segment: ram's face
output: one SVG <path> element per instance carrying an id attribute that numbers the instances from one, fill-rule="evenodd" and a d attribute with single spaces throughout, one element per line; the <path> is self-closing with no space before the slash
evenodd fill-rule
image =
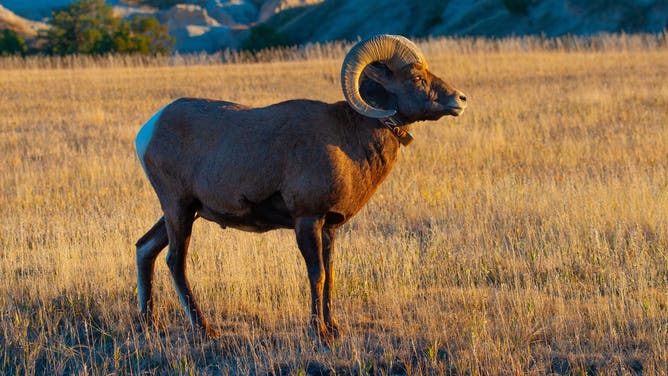
<path id="1" fill-rule="evenodd" d="M 370 66 L 365 71 L 366 75 L 379 84 L 396 98 L 392 103 L 396 106 L 395 110 L 404 118 L 410 121 L 429 120 L 436 120 L 445 115 L 459 116 L 466 107 L 466 96 L 446 82 L 432 73 L 421 64 L 412 63 L 395 72 L 378 66 Z"/>
<path id="2" fill-rule="evenodd" d="M 386 118 L 398 113 L 403 118 L 411 122 L 421 120 L 435 120 L 446 115 L 459 116 L 466 107 L 466 96 L 462 93 L 429 71 L 424 58 L 416 45 L 405 37 L 389 35 L 380 35 L 356 44 L 347 55 L 342 68 L 342 85 L 347 100 L 354 109 L 363 115 L 376 118 Z M 376 100 L 367 101 L 360 91 L 372 93 Z M 372 80 L 376 85 L 368 83 Z"/>

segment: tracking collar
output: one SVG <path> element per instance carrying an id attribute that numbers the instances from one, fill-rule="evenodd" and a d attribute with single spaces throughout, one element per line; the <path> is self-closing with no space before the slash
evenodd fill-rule
<path id="1" fill-rule="evenodd" d="M 401 145 L 408 146 L 414 139 L 411 133 L 401 128 L 402 122 L 398 120 L 395 116 L 390 116 L 390 117 L 378 119 L 382 124 L 391 131 L 393 135 L 397 138 Z"/>

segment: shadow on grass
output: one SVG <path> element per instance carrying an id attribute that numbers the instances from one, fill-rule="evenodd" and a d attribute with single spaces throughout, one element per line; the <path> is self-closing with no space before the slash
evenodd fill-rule
<path id="1" fill-rule="evenodd" d="M 261 318 L 253 314 L 237 313 L 226 316 L 219 328 L 221 336 L 214 340 L 204 339 L 192 331 L 179 307 L 175 307 L 161 327 L 148 327 L 133 316 L 135 312 L 105 309 L 111 302 L 126 301 L 128 307 L 134 307 L 134 297 L 130 295 L 103 295 L 92 297 L 70 291 L 47 301 L 13 301 L 5 305 L 0 333 L 0 353 L 3 372 L 7 374 L 149 374 L 246 375 L 458 375 L 490 373 L 482 366 L 461 368 L 461 355 L 471 351 L 460 344 L 433 342 L 433 336 L 419 332 L 400 335 L 389 325 L 377 320 L 360 320 L 350 323 L 345 336 L 330 348 L 309 335 L 306 324 L 290 323 L 278 328 L 263 323 Z M 543 356 L 536 355 L 525 371 L 563 375 L 597 375 L 615 368 L 624 374 L 642 375 L 644 371 L 642 360 L 631 355 L 599 356 L 595 355 L 563 354 L 547 351 Z"/>

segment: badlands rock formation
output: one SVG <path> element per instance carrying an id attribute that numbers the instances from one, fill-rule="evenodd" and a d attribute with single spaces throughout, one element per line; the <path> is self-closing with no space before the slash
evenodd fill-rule
<path id="1" fill-rule="evenodd" d="M 280 34 L 281 39 L 296 44 L 334 40 L 352 40 L 382 33 L 402 34 L 414 38 L 445 35 L 501 37 L 512 35 L 520 36 L 528 34 L 554 36 L 567 34 L 590 35 L 602 32 L 639 32 L 660 33 L 668 28 L 668 2 L 664 0 L 585 1 L 581 0 L 536 0 L 522 12 L 512 11 L 500 0 L 183 0 L 183 4 L 162 10 L 127 4 L 124 0 L 106 0 L 120 17 L 132 17 L 137 14 L 151 14 L 167 25 L 176 42 L 177 52 L 217 51 L 226 48 L 237 49 L 250 34 L 251 27 L 261 24 L 267 25 L 263 30 Z M 4 8 L 0 8 L 0 26 L 18 30 L 28 37 L 45 24 L 21 19 L 19 16 L 37 20 L 47 17 L 54 8 L 69 4 L 75 0 L 0 0 Z"/>

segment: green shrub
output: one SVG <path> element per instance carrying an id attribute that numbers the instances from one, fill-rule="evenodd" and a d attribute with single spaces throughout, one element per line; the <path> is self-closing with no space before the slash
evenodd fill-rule
<path id="1" fill-rule="evenodd" d="M 114 51 L 122 53 L 159 54 L 168 54 L 174 42 L 174 38 L 169 35 L 166 28 L 157 21 L 154 17 L 146 16 L 136 16 L 130 21 L 122 21 L 113 36 Z"/>
<path id="2" fill-rule="evenodd" d="M 5 29 L 0 33 L 0 55 L 4 56 L 11 55 L 25 55 L 27 51 L 27 47 L 23 38 L 17 33 L 11 30 Z"/>
<path id="3" fill-rule="evenodd" d="M 80 0 L 68 6 L 53 12 L 51 22 L 51 28 L 40 36 L 46 40 L 46 52 L 57 55 L 80 54 L 102 54 L 112 52 L 154 54 L 168 53 L 174 40 L 168 35 L 166 27 L 159 24 L 153 17 L 139 16 L 134 18 L 130 21 L 121 19 L 113 14 L 113 9 L 102 0 Z"/>
<path id="4" fill-rule="evenodd" d="M 241 49 L 251 51 L 253 52 L 272 47 L 283 47 L 292 44 L 287 36 L 281 33 L 270 26 L 262 23 L 251 28 L 249 37 L 241 44 Z"/>
<path id="5" fill-rule="evenodd" d="M 524 15 L 528 14 L 528 10 L 529 6 L 533 4 L 536 0 L 503 0 L 503 3 L 509 12 L 513 14 Z"/>
<path id="6" fill-rule="evenodd" d="M 112 8 L 104 3 L 104 0 L 80 0 L 64 8 L 52 12 L 51 27 L 43 36 L 46 41 L 46 48 L 48 52 L 58 55 L 63 55 L 79 53 L 84 54 L 102 53 L 111 51 L 112 47 L 111 35 L 119 25 L 119 18 L 114 16 Z"/>

